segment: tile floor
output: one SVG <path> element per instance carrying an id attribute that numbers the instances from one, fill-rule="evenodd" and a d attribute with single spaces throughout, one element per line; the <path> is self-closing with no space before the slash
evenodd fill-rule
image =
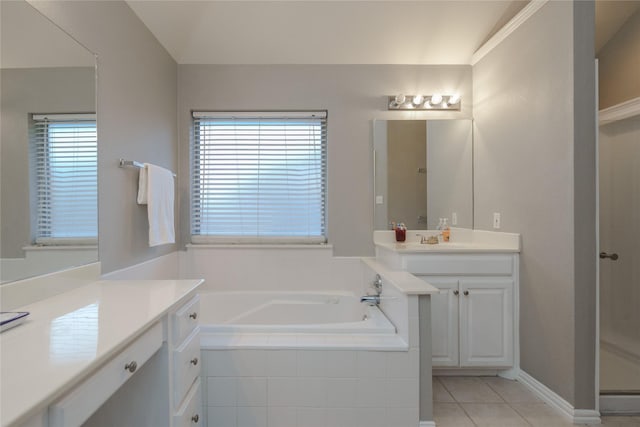
<path id="1" fill-rule="evenodd" d="M 455 377 L 441 376 L 433 378 L 434 410 L 434 417 L 437 427 L 561 427 L 574 425 L 554 408 L 544 403 L 520 383 L 496 377 Z M 609 427 L 640 427 L 640 417 L 612 417 L 602 417 L 603 425 Z"/>

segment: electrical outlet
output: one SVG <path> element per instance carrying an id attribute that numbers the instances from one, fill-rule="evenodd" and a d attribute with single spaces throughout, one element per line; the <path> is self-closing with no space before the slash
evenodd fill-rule
<path id="1" fill-rule="evenodd" d="M 456 226 L 458 221 L 457 218 L 457 214 L 456 212 L 452 212 L 451 219 L 451 224 L 455 226 L 455 224 Z"/>
<path id="2" fill-rule="evenodd" d="M 384 199 L 382 195 L 377 195 L 375 199 L 376 200 L 376 204 L 380 205 L 384 203 Z"/>
<path id="3" fill-rule="evenodd" d="M 496 212 L 496 213 L 493 214 L 493 228 L 496 229 L 500 229 L 501 227 L 501 214 Z"/>

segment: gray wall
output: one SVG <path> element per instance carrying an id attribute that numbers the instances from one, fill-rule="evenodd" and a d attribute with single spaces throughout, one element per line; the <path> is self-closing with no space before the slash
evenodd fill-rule
<path id="1" fill-rule="evenodd" d="M 603 109 L 640 96 L 640 41 L 640 10 L 630 17 L 614 37 L 598 52 L 599 66 L 599 109 Z"/>
<path id="2" fill-rule="evenodd" d="M 471 118 L 471 67 L 466 65 L 425 66 L 353 65 L 279 65 L 273 66 L 253 65 L 178 65 L 178 76 L 180 143 L 180 210 L 182 218 L 189 218 L 189 189 L 188 184 L 191 110 L 293 110 L 328 109 L 328 239 L 334 246 L 334 255 L 373 255 L 372 233 L 373 219 L 372 119 Z M 433 112 L 427 113 L 386 111 L 386 95 L 401 93 L 410 94 L 418 92 L 427 94 L 457 92 L 462 95 L 462 112 Z M 190 235 L 189 220 L 181 222 L 182 243 L 187 243 Z"/>
<path id="3" fill-rule="evenodd" d="M 473 67 L 474 94 L 475 194 L 474 224 L 478 229 L 492 230 L 492 212 L 502 212 L 502 231 L 522 233 L 520 312 L 521 368 L 578 408 L 594 408 L 595 343 L 594 338 L 595 292 L 595 275 L 589 276 L 595 263 L 594 184 L 594 159 L 595 105 L 593 81 L 593 2 L 549 2 L 498 46 Z"/>
<path id="4" fill-rule="evenodd" d="M 123 158 L 153 163 L 173 170 L 177 170 L 177 64 L 123 1 L 31 1 L 33 5 L 98 56 L 98 81 L 97 85 L 99 166 L 99 253 L 104 273 L 144 261 L 176 250 L 176 245 L 166 245 L 155 248 L 148 248 L 148 225 L 145 207 L 136 205 L 137 171 L 117 168 L 117 160 Z"/>
<path id="5" fill-rule="evenodd" d="M 1 234 L 2 238 L 0 252 L 3 258 L 20 258 L 24 256 L 22 247 L 32 243 L 32 231 L 30 225 L 30 174 L 29 151 L 29 113 L 88 113 L 95 112 L 95 69 L 83 67 L 60 68 L 25 68 L 3 69 L 1 74 L 0 93 L 1 110 L 0 149 L 0 178 Z"/>

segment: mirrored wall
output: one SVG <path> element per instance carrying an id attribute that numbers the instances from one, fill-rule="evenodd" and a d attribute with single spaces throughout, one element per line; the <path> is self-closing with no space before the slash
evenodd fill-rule
<path id="1" fill-rule="evenodd" d="M 0 53 L 1 102 L 0 165 L 0 281 L 4 283 L 98 261 L 97 182 L 96 63 L 95 56 L 26 2 L 20 1 L 0 1 Z"/>
<path id="2" fill-rule="evenodd" d="M 473 228 L 473 191 L 472 154 L 473 150 L 472 120 L 375 120 L 374 125 L 374 230 L 388 230 L 391 222 L 402 222 L 410 229 L 436 229 L 440 218 L 448 218 L 449 224 L 458 227 Z"/>

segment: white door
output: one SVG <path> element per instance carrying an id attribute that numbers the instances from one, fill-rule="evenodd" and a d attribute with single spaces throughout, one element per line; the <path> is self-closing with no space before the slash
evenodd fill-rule
<path id="1" fill-rule="evenodd" d="M 422 277 L 422 279 L 439 289 L 440 293 L 431 295 L 432 331 L 432 362 L 433 366 L 448 367 L 459 365 L 459 337 L 458 333 L 459 305 L 459 298 L 458 279 L 453 279 L 430 277 Z"/>
<path id="2" fill-rule="evenodd" d="M 600 198 L 599 203 L 600 257 L 600 389 L 602 394 L 640 395 L 640 115 L 600 126 L 599 137 L 599 180 Z M 640 410 L 636 403 L 635 410 Z"/>
<path id="3" fill-rule="evenodd" d="M 514 284 L 512 280 L 500 278 L 488 279 L 464 279 L 460 281 L 460 366 L 490 366 L 494 367 L 511 366 L 513 362 L 513 302 L 512 297 Z"/>

